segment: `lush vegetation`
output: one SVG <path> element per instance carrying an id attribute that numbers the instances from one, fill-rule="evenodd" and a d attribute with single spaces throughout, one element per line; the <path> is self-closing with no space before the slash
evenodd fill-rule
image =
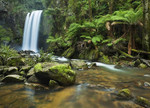
<path id="1" fill-rule="evenodd" d="M 105 58 L 109 58 L 109 56 L 121 56 L 122 54 L 125 56 L 127 55 L 131 57 L 130 55 L 135 56 L 139 55 L 144 58 L 150 57 L 147 53 L 141 53 L 141 50 L 146 52 L 150 52 L 150 48 L 149 29 L 150 24 L 148 20 L 146 15 L 150 13 L 147 13 L 148 8 L 147 7 L 146 0 L 140 1 L 142 0 L 129 0 L 125 1 L 121 0 L 69 0 L 34 0 L 30 1 L 24 0 L 18 1 L 20 0 L 3 0 L 7 5 L 5 6 L 7 10 L 7 14 L 2 14 L 4 19 L 10 17 L 13 19 L 6 19 L 5 24 L 1 24 L 0 29 L 0 39 L 1 43 L 7 40 L 9 44 L 11 39 L 13 43 L 14 42 L 21 44 L 21 41 L 23 33 L 23 29 L 24 21 L 26 13 L 36 9 L 44 9 L 44 19 L 48 20 L 50 27 L 45 27 L 44 22 L 42 29 L 46 28 L 49 33 L 44 33 L 39 35 L 49 35 L 46 41 L 48 44 L 48 52 L 53 52 L 58 55 L 62 55 L 68 57 L 80 58 L 87 59 L 94 59 L 98 60 L 100 57 Z M 83 56 L 88 55 L 87 58 Z M 24 19 L 21 17 L 23 15 Z"/>

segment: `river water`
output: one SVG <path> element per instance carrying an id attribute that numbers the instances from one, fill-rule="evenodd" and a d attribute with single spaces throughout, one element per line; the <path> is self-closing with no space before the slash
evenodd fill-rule
<path id="1" fill-rule="evenodd" d="M 102 65 L 100 66 L 92 69 L 77 71 L 76 70 L 77 74 L 76 84 L 72 86 L 64 88 L 61 88 L 53 90 L 37 90 L 23 84 L 3 85 L 0 86 L 0 108 L 142 108 L 142 107 L 134 103 L 132 100 L 128 101 L 122 100 L 118 100 L 116 95 L 117 91 L 121 89 L 126 88 L 130 89 L 134 97 L 135 96 L 141 96 L 146 98 L 150 100 L 150 69 L 147 69 L 129 68 L 118 70 L 112 70 L 109 68 L 105 68 L 107 67 Z"/>

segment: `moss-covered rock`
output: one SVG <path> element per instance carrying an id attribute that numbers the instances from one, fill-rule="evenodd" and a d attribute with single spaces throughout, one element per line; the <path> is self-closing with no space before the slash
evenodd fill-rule
<path id="1" fill-rule="evenodd" d="M 146 108 L 149 108 L 150 106 L 150 101 L 147 99 L 143 97 L 138 97 L 140 96 L 136 97 L 135 102 L 140 105 Z"/>
<path id="2" fill-rule="evenodd" d="M 73 69 L 87 69 L 88 67 L 88 66 L 84 60 L 71 60 L 70 64 Z"/>
<path id="3" fill-rule="evenodd" d="M 18 74 L 18 68 L 16 67 L 6 67 L 5 69 L 4 67 L 3 73 L 5 76 L 11 74 Z"/>
<path id="4" fill-rule="evenodd" d="M 49 87 L 53 88 L 59 85 L 56 81 L 52 80 L 50 80 L 49 83 Z"/>
<path id="5" fill-rule="evenodd" d="M 50 73 L 49 74 L 51 78 L 52 79 L 53 79 L 59 83 L 60 85 L 65 86 L 71 85 L 75 83 L 76 74 L 72 69 L 71 71 L 71 67 L 69 65 L 59 64 L 61 65 L 54 66 L 50 68 Z"/>
<path id="6" fill-rule="evenodd" d="M 69 64 L 65 64 L 51 63 L 39 63 L 35 65 L 34 68 L 31 69 L 27 75 L 29 77 L 28 82 L 31 82 L 44 84 L 49 85 L 49 81 L 52 80 L 53 80 L 59 83 L 59 85 L 66 86 L 73 84 L 74 84 L 75 80 L 76 74 L 72 69 L 71 71 L 71 66 L 70 68 Z"/>
<path id="7" fill-rule="evenodd" d="M 22 76 L 18 75 L 8 75 L 2 79 L 2 82 L 9 83 L 15 83 L 24 82 L 24 78 Z"/>
<path id="8" fill-rule="evenodd" d="M 34 71 L 37 72 L 42 71 L 42 64 L 40 63 L 36 64 L 34 67 Z"/>
<path id="9" fill-rule="evenodd" d="M 118 95 L 118 98 L 123 99 L 127 99 L 127 100 L 132 98 L 133 97 L 130 90 L 128 89 L 122 89 L 122 91 L 121 89 L 117 95 Z"/>
<path id="10" fill-rule="evenodd" d="M 144 69 L 147 68 L 147 65 L 146 65 L 142 63 L 137 67 Z"/>
<path id="11" fill-rule="evenodd" d="M 68 58 L 72 57 L 75 51 L 75 48 L 71 47 L 67 49 L 62 55 L 63 56 L 67 58 Z"/>
<path id="12" fill-rule="evenodd" d="M 19 69 L 20 72 L 23 71 L 27 73 L 31 68 L 31 66 L 22 66 L 20 70 Z"/>

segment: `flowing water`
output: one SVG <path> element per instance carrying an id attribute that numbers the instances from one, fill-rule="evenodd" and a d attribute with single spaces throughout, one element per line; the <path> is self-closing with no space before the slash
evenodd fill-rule
<path id="1" fill-rule="evenodd" d="M 42 11 L 43 10 L 35 10 L 37 11 L 33 11 L 30 15 L 30 13 L 27 14 L 25 22 L 24 31 L 23 42 L 22 46 L 22 50 L 31 50 L 35 52 L 38 52 L 37 41 L 38 43 L 38 38 L 39 30 L 40 22 Z"/>
<path id="2" fill-rule="evenodd" d="M 101 64 L 98 65 L 101 67 L 97 67 L 92 69 L 77 71 L 76 70 L 77 74 L 76 84 L 72 86 L 66 88 L 62 88 L 54 90 L 36 90 L 27 86 L 23 84 L 5 85 L 0 87 L 0 108 L 143 108 L 132 101 L 125 101 L 116 99 L 116 95 L 115 94 L 119 90 L 125 88 L 129 88 L 135 97 L 136 96 L 142 96 L 150 100 L 150 85 L 147 85 L 148 81 L 150 84 L 150 71 L 149 69 L 145 69 L 145 70 L 133 68 L 123 69 L 119 71 L 114 70 L 110 70 L 110 68 L 106 68 L 106 66 Z"/>

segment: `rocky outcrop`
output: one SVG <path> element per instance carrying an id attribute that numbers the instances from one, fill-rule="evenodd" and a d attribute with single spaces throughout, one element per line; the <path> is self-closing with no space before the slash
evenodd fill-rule
<path id="1" fill-rule="evenodd" d="M 73 69 L 87 69 L 88 67 L 88 66 L 84 60 L 71 60 L 70 64 Z"/>
<path id="2" fill-rule="evenodd" d="M 2 82 L 7 83 L 15 83 L 24 82 L 24 78 L 22 76 L 18 75 L 8 75 L 2 79 Z"/>
<path id="3" fill-rule="evenodd" d="M 28 82 L 37 83 L 39 83 L 47 85 L 50 85 L 50 87 L 53 81 L 54 83 L 54 81 L 60 85 L 61 86 L 68 86 L 74 84 L 75 82 L 76 73 L 73 71 L 69 65 L 70 64 L 64 64 L 54 63 L 56 62 L 52 63 L 47 63 L 48 62 L 44 63 L 39 63 L 34 66 L 35 67 L 31 69 L 27 75 L 28 77 L 29 75 Z"/>

